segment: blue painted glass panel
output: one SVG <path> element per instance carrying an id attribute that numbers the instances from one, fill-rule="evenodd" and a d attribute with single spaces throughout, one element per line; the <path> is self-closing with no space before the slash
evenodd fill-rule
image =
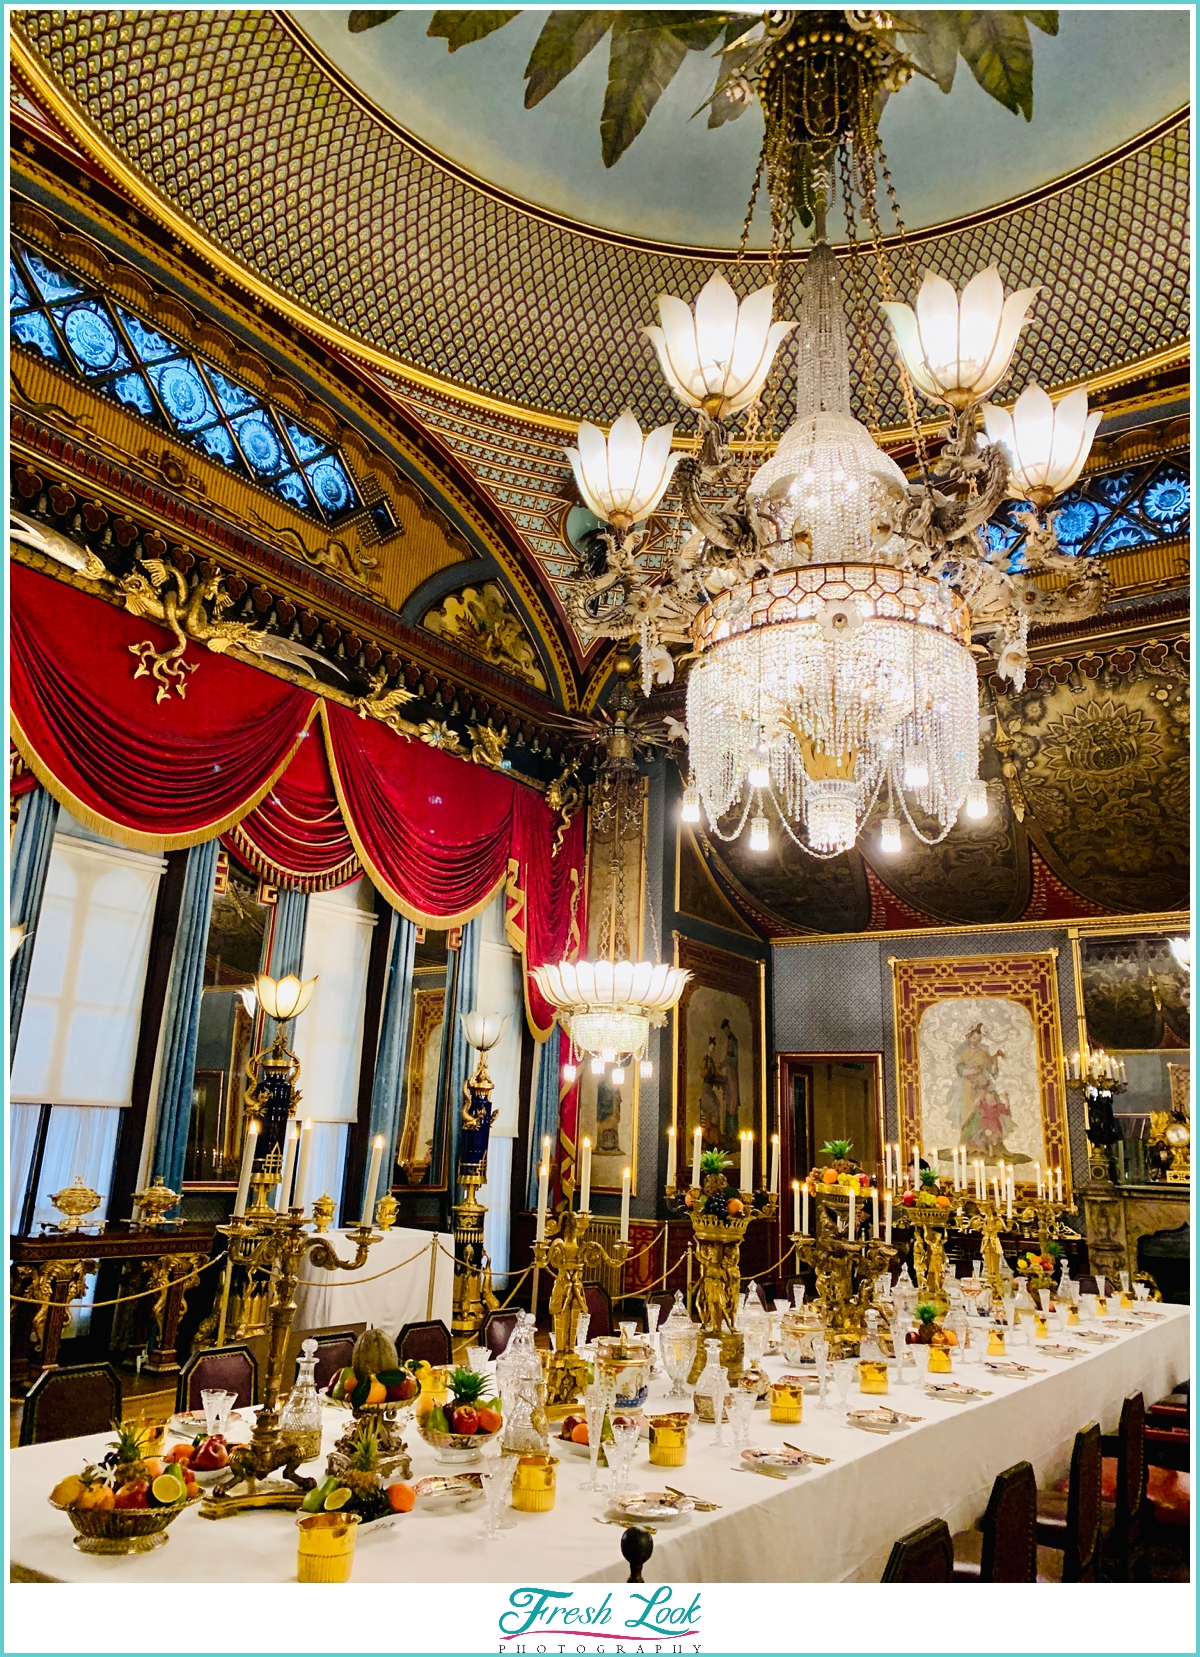
<path id="1" fill-rule="evenodd" d="M 275 427 L 265 410 L 257 410 L 233 423 L 243 453 L 253 472 L 260 477 L 270 477 L 289 464 L 288 457 Z"/>
<path id="2" fill-rule="evenodd" d="M 232 437 L 224 425 L 218 423 L 207 428 L 195 436 L 194 442 L 212 457 L 217 459 L 227 466 L 242 470 Z"/>
<path id="3" fill-rule="evenodd" d="M 48 320 L 39 310 L 15 316 L 11 322 L 12 333 L 21 344 L 39 349 L 44 357 L 54 361 L 62 361 L 62 354 L 55 339 Z"/>
<path id="4" fill-rule="evenodd" d="M 150 390 L 143 377 L 137 373 L 128 373 L 117 379 L 113 384 L 113 391 L 120 401 L 135 408 L 139 413 L 152 418 L 156 417 L 157 411 Z"/>
<path id="5" fill-rule="evenodd" d="M 31 251 L 26 248 L 25 253 L 26 265 L 43 298 L 52 302 L 80 295 L 85 291 L 81 284 Z"/>
<path id="6" fill-rule="evenodd" d="M 10 306 L 14 309 L 27 308 L 33 301 L 22 279 L 14 256 L 10 255 L 9 266 L 10 273 L 9 278 Z"/>
<path id="7" fill-rule="evenodd" d="M 117 306 L 117 313 L 128 334 L 134 348 L 144 362 L 153 362 L 172 355 L 178 351 L 178 346 L 146 325 L 139 317 Z"/>
<path id="8" fill-rule="evenodd" d="M 284 426 L 297 458 L 302 462 L 313 460 L 324 452 L 329 447 L 325 441 L 286 420 Z"/>
<path id="9" fill-rule="evenodd" d="M 1137 474 L 1133 470 L 1089 480 L 1089 491 L 1098 499 L 1111 506 L 1116 506 L 1122 503 L 1135 482 Z"/>
<path id="10" fill-rule="evenodd" d="M 1055 526 L 1059 542 L 1064 549 L 1073 550 L 1079 547 L 1096 528 L 1103 515 L 1094 503 L 1082 497 L 1072 499 L 1068 497 L 1055 518 Z"/>
<path id="11" fill-rule="evenodd" d="M 106 308 L 98 301 L 86 300 L 74 306 L 56 308 L 60 326 L 74 356 L 86 373 L 95 375 L 131 367 L 130 360 L 121 342 L 116 328 Z"/>
<path id="12" fill-rule="evenodd" d="M 205 368 L 222 408 L 226 414 L 233 416 L 258 407 L 260 400 L 244 388 L 229 380 L 217 370 L 206 363 Z"/>
<path id="13" fill-rule="evenodd" d="M 148 371 L 169 416 L 179 429 L 185 432 L 195 431 L 215 420 L 217 413 L 201 377 L 194 364 L 186 359 L 180 358 L 164 364 L 152 365 Z"/>
<path id="14" fill-rule="evenodd" d="M 1151 522 L 1164 528 L 1177 529 L 1190 513 L 1190 485 L 1186 475 L 1171 468 L 1162 470 L 1153 478 L 1136 504 Z"/>
<path id="15" fill-rule="evenodd" d="M 276 480 L 272 486 L 277 493 L 290 502 L 308 512 L 312 511 L 312 503 L 302 480 L 299 475 L 293 472 Z"/>
<path id="16" fill-rule="evenodd" d="M 304 469 L 320 504 L 331 517 L 335 517 L 349 509 L 355 502 L 355 497 L 349 480 L 343 467 L 335 456 L 331 455 Z"/>
<path id="17" fill-rule="evenodd" d="M 1121 516 L 1105 529 L 1093 550 L 1097 553 L 1103 554 L 1124 548 L 1132 547 L 1153 543 L 1156 538 L 1150 530 L 1129 516 Z"/>

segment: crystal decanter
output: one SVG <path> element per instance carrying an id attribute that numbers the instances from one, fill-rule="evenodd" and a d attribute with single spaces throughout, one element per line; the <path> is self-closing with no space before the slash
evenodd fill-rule
<path id="1" fill-rule="evenodd" d="M 317 1344 L 316 1339 L 308 1338 L 303 1341 L 297 1368 L 297 1375 L 279 1423 L 280 1442 L 296 1443 L 300 1463 L 311 1461 L 320 1455 L 322 1431 L 322 1405 L 315 1384 Z"/>

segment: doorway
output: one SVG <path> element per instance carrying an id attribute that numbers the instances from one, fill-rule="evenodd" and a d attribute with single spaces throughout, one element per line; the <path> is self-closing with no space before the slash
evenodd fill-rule
<path id="1" fill-rule="evenodd" d="M 804 1178 L 815 1163 L 823 1144 L 836 1139 L 851 1141 L 850 1155 L 865 1171 L 882 1173 L 882 1149 L 885 1138 L 883 1063 L 881 1052 L 841 1054 L 777 1054 L 778 1116 L 786 1181 Z"/>

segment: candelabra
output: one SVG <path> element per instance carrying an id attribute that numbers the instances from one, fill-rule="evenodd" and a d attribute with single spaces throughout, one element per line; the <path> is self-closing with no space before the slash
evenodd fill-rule
<path id="1" fill-rule="evenodd" d="M 1113 1098 L 1128 1089 L 1124 1061 L 1110 1056 L 1104 1050 L 1085 1048 L 1073 1055 L 1066 1065 L 1066 1084 L 1069 1090 L 1082 1093 L 1085 1131 L 1089 1149 L 1089 1178 L 1108 1183 L 1114 1178 L 1112 1147 L 1120 1140 L 1113 1109 Z"/>
<path id="2" fill-rule="evenodd" d="M 484 1247 L 483 1227 L 486 1208 L 478 1200 L 477 1191 L 487 1180 L 487 1158 L 491 1128 L 499 1113 L 490 1107 L 494 1085 L 487 1069 L 486 1054 L 502 1036 L 506 1018 L 474 1011 L 461 1016 L 467 1042 L 478 1051 L 479 1059 L 475 1074 L 464 1084 L 455 1179 L 465 1195 L 452 1209 L 455 1253 L 454 1274 L 453 1331 L 457 1336 L 470 1334 L 480 1329 L 485 1315 L 498 1304 L 491 1288 L 491 1264 Z"/>
<path id="3" fill-rule="evenodd" d="M 983 1276 L 991 1292 L 993 1305 L 998 1305 L 1005 1293 L 1003 1271 L 1003 1252 L 1000 1239 L 1005 1226 L 1002 1205 L 991 1198 L 962 1197 L 959 1213 L 959 1226 L 962 1231 L 980 1234 Z"/>
<path id="4" fill-rule="evenodd" d="M 533 1244 L 534 1263 L 538 1270 L 548 1269 L 555 1277 L 549 1303 L 555 1338 L 555 1350 L 548 1361 L 546 1406 L 569 1405 L 577 1401 L 587 1385 L 587 1366 L 575 1351 L 579 1317 L 588 1311 L 584 1283 L 585 1268 L 596 1272 L 602 1265 L 618 1271 L 629 1257 L 630 1243 L 621 1239 L 608 1252 L 597 1239 L 588 1236 L 591 1213 L 571 1210 L 572 1185 L 569 1179 L 562 1184 L 567 1203 L 556 1218 L 546 1220 L 546 1236 Z"/>
<path id="5" fill-rule="evenodd" d="M 287 1341 L 296 1310 L 294 1294 L 305 1257 L 318 1269 L 356 1271 L 365 1264 L 371 1247 L 381 1237 L 365 1222 L 348 1232 L 356 1250 L 353 1260 L 340 1260 L 329 1241 L 311 1229 L 301 1206 L 278 1213 L 267 1204 L 267 1193 L 281 1181 L 274 1165 L 251 1179 L 256 1201 L 246 1213 L 217 1228 L 228 1238 L 230 1262 L 245 1269 L 248 1278 L 269 1282 L 269 1343 L 263 1399 L 249 1444 L 231 1449 L 227 1478 L 211 1489 L 201 1506 L 201 1516 L 216 1519 L 253 1508 L 297 1508 L 315 1480 L 298 1474 L 299 1446 L 279 1438 L 279 1406 Z M 280 1468 L 287 1483 L 269 1477 Z"/>
<path id="6" fill-rule="evenodd" d="M 851 1192 L 825 1187 L 815 1191 L 815 1227 L 812 1235 L 797 1231 L 789 1236 L 800 1262 L 812 1267 L 817 1281 L 815 1302 L 833 1357 L 855 1352 L 866 1330 L 865 1316 L 874 1298 L 876 1282 L 881 1273 L 888 1271 L 899 1250 L 871 1234 L 860 1240 L 859 1229 L 868 1218 L 856 1201 L 852 1220 Z"/>
<path id="7" fill-rule="evenodd" d="M 689 1385 L 697 1380 L 705 1361 L 705 1340 L 718 1340 L 721 1344 L 720 1360 L 733 1384 L 741 1377 L 744 1349 L 743 1337 L 736 1325 L 740 1294 L 740 1247 L 749 1223 L 756 1218 L 775 1219 L 778 1201 L 773 1191 L 733 1190 L 731 1196 L 725 1175 L 718 1170 L 703 1171 L 702 1185 L 692 1185 L 683 1197 L 684 1209 L 691 1220 L 701 1275 L 693 1305 L 701 1326 Z M 679 1196 L 673 1184 L 665 1190 L 669 1204 Z"/>
<path id="8" fill-rule="evenodd" d="M 1017 1195 L 1012 1203 L 960 1193 L 957 1223 L 961 1231 L 980 1234 L 983 1274 L 991 1290 L 994 1303 L 998 1303 L 1006 1291 L 1003 1270 L 1003 1250 L 999 1239 L 1005 1231 L 1030 1239 L 1036 1237 L 1040 1254 L 1047 1255 L 1049 1243 L 1064 1234 L 1063 1215 L 1078 1212 L 1074 1204 L 1037 1196 L 1027 1198 Z"/>

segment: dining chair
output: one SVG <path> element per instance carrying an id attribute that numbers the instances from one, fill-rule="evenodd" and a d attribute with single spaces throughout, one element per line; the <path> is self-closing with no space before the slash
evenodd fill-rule
<path id="1" fill-rule="evenodd" d="M 35 1381 L 24 1399 L 18 1443 L 23 1446 L 102 1432 L 122 1419 L 122 1388 L 116 1372 L 108 1362 L 55 1368 L 44 1371 Z"/>
<path id="2" fill-rule="evenodd" d="M 954 1553 L 950 1532 L 944 1519 L 933 1519 L 909 1532 L 894 1543 L 881 1581 L 907 1583 L 944 1583 L 952 1580 Z"/>
<path id="3" fill-rule="evenodd" d="M 954 1581 L 999 1582 L 1032 1582 L 1036 1580 L 1036 1531 L 1038 1492 L 1032 1464 L 1023 1460 L 998 1475 L 994 1481 L 986 1512 L 978 1527 L 955 1534 L 952 1539 L 954 1556 L 953 1575 Z"/>
<path id="4" fill-rule="evenodd" d="M 1075 1434 L 1068 1491 L 1039 1491 L 1037 1503 L 1037 1581 L 1095 1581 L 1101 1516 L 1102 1454 L 1100 1427 L 1094 1421 Z"/>
<path id="5" fill-rule="evenodd" d="M 396 1341 L 397 1351 L 401 1362 L 412 1359 L 424 1360 L 436 1367 L 448 1365 L 452 1362 L 452 1343 L 450 1333 L 441 1319 L 414 1321 L 403 1326 Z"/>
<path id="6" fill-rule="evenodd" d="M 487 1348 L 493 1361 L 505 1352 L 522 1314 L 518 1308 L 511 1310 L 497 1310 L 489 1313 L 484 1322 L 479 1343 Z"/>
<path id="7" fill-rule="evenodd" d="M 610 1336 L 613 1332 L 614 1326 L 611 1300 L 607 1290 L 602 1285 L 595 1283 L 585 1283 L 583 1287 L 590 1319 L 588 1333 L 589 1340 L 599 1336 Z"/>
<path id="8" fill-rule="evenodd" d="M 202 1392 L 208 1390 L 223 1390 L 236 1394 L 235 1409 L 258 1403 L 258 1364 L 249 1347 L 241 1343 L 194 1351 L 181 1371 L 177 1385 L 175 1408 L 177 1412 L 202 1410 Z"/>
<path id="9" fill-rule="evenodd" d="M 1102 1436 L 1102 1495 L 1101 1534 L 1103 1555 L 1110 1572 L 1118 1580 L 1129 1582 L 1145 1580 L 1145 1552 L 1143 1521 L 1147 1479 L 1146 1466 L 1146 1414 L 1143 1395 L 1139 1392 L 1124 1399 L 1117 1434 Z"/>

